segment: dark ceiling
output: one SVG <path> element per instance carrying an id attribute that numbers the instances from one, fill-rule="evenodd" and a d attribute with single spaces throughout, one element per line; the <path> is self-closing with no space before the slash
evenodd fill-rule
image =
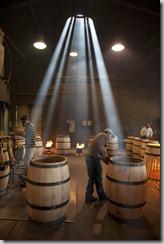
<path id="1" fill-rule="evenodd" d="M 49 63 L 54 50 L 65 23 L 68 17 L 81 13 L 92 18 L 94 22 L 97 33 L 109 76 L 131 79 L 137 75 L 147 75 L 147 78 L 154 76 L 160 78 L 160 2 L 157 0 L 71 0 L 33 0 L 29 1 L 21 0 L 0 0 L 0 26 L 5 34 L 9 48 L 9 53 L 6 51 L 6 60 L 5 73 L 7 79 L 9 71 L 9 58 L 11 54 L 12 66 L 11 80 L 14 79 L 27 76 L 32 77 L 43 76 Z M 32 45 L 38 34 L 43 34 L 48 45 L 47 49 L 41 51 L 36 49 Z M 113 53 L 110 48 L 114 41 L 120 40 L 125 44 L 126 48 L 124 52 L 118 53 Z"/>

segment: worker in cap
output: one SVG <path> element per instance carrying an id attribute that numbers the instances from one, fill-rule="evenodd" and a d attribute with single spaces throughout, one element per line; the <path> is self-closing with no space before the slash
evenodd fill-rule
<path id="1" fill-rule="evenodd" d="M 108 156 L 106 151 L 108 142 L 115 136 L 112 130 L 108 128 L 107 128 L 102 132 L 97 134 L 93 140 L 92 144 L 89 146 L 88 151 L 86 157 L 86 161 L 88 177 L 88 182 L 86 188 L 85 199 L 85 203 L 89 203 L 98 200 L 97 197 L 93 196 L 94 190 L 94 186 L 95 184 L 97 194 L 99 199 L 99 201 L 105 200 L 106 196 L 104 190 L 102 178 L 102 169 L 101 160 L 105 163 L 109 162 L 108 161 Z"/>

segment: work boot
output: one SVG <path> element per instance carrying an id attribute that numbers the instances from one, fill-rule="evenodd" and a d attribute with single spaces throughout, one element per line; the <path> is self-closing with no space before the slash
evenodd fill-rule
<path id="1" fill-rule="evenodd" d="M 108 200 L 107 196 L 105 195 L 101 196 L 99 196 L 99 201 L 103 201 Z"/>
<path id="2" fill-rule="evenodd" d="M 85 198 L 85 203 L 90 203 L 94 202 L 98 200 L 96 197 L 92 196 L 88 197 Z"/>
<path id="3" fill-rule="evenodd" d="M 20 184 L 21 187 L 24 188 L 26 187 L 26 181 L 22 181 Z"/>

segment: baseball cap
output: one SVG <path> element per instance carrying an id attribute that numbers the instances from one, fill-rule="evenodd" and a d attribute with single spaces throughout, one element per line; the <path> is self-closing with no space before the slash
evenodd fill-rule
<path id="1" fill-rule="evenodd" d="M 114 134 L 112 130 L 108 128 L 107 127 L 104 131 L 105 133 L 110 134 L 113 136 L 114 136 Z"/>

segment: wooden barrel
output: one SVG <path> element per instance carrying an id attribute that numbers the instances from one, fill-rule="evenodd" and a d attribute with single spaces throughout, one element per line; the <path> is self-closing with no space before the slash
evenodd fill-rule
<path id="1" fill-rule="evenodd" d="M 88 147 L 92 144 L 95 136 L 94 135 L 90 135 L 88 142 Z"/>
<path id="2" fill-rule="evenodd" d="M 146 164 L 147 174 L 148 179 L 155 180 L 160 180 L 160 144 L 147 144 L 144 160 Z"/>
<path id="3" fill-rule="evenodd" d="M 14 154 L 17 161 L 22 160 L 24 158 L 25 150 L 25 138 L 21 136 L 15 136 L 14 143 Z"/>
<path id="4" fill-rule="evenodd" d="M 143 216 L 144 208 L 146 201 L 145 188 L 146 178 L 146 170 L 145 163 L 141 159 L 137 158 L 133 158 L 129 156 L 114 156 L 116 157 L 111 157 L 108 165 L 107 170 L 105 185 L 105 190 L 108 200 L 108 211 L 110 215 L 121 220 L 134 220 L 139 218 Z"/>
<path id="5" fill-rule="evenodd" d="M 7 188 L 9 179 L 10 171 L 10 166 L 8 165 L 6 165 L 2 163 L 0 163 L 0 196 L 6 193 Z"/>
<path id="6" fill-rule="evenodd" d="M 25 145 L 25 138 L 22 136 L 20 136 L 16 135 L 14 139 L 14 148 L 15 150 L 20 147 L 20 146 Z"/>
<path id="7" fill-rule="evenodd" d="M 56 156 L 41 157 L 35 160 L 31 160 L 29 167 L 27 178 L 26 189 L 26 197 L 28 209 L 28 213 L 31 219 L 38 222 L 47 224 L 56 223 L 60 222 L 64 220 L 69 200 L 69 181 L 70 177 L 69 172 L 68 165 L 67 161 L 65 157 L 56 155 Z"/>
<path id="8" fill-rule="evenodd" d="M 34 158 L 36 158 L 42 155 L 43 153 L 43 145 L 42 140 L 40 136 L 37 136 L 35 139 L 35 145 Z"/>
<path id="9" fill-rule="evenodd" d="M 10 163 L 11 162 L 14 160 L 15 160 L 13 149 L 13 142 L 10 136 L 7 136 L 7 146 Z"/>
<path id="10" fill-rule="evenodd" d="M 71 146 L 71 142 L 70 137 L 69 135 L 58 135 L 56 141 L 56 153 L 60 155 L 68 155 L 66 154 L 70 153 Z"/>
<path id="11" fill-rule="evenodd" d="M 126 147 L 125 145 L 126 153 L 127 155 L 131 156 L 133 153 L 133 145 L 134 139 L 139 139 L 139 137 L 132 136 L 128 136 L 126 140 L 125 138 Z"/>
<path id="12" fill-rule="evenodd" d="M 108 143 L 107 148 L 107 153 L 109 157 L 112 156 L 118 155 L 119 146 L 118 139 L 116 136 L 115 137 L 111 139 Z"/>
<path id="13" fill-rule="evenodd" d="M 144 139 L 142 139 L 141 147 L 140 150 L 140 154 L 141 158 L 144 158 L 146 150 L 147 144 L 149 143 L 158 144 L 159 142 L 154 140 Z"/>
<path id="14" fill-rule="evenodd" d="M 141 147 L 142 139 L 138 138 L 134 138 L 133 143 L 132 151 L 133 153 L 133 157 L 136 158 L 140 158 L 140 151 Z"/>
<path id="15" fill-rule="evenodd" d="M 10 160 L 8 150 L 7 137 L 5 136 L 1 138 L 2 142 L 1 143 L 1 149 L 0 147 L 1 153 L 1 159 L 2 163 L 6 163 L 5 164 L 10 162 Z"/>

